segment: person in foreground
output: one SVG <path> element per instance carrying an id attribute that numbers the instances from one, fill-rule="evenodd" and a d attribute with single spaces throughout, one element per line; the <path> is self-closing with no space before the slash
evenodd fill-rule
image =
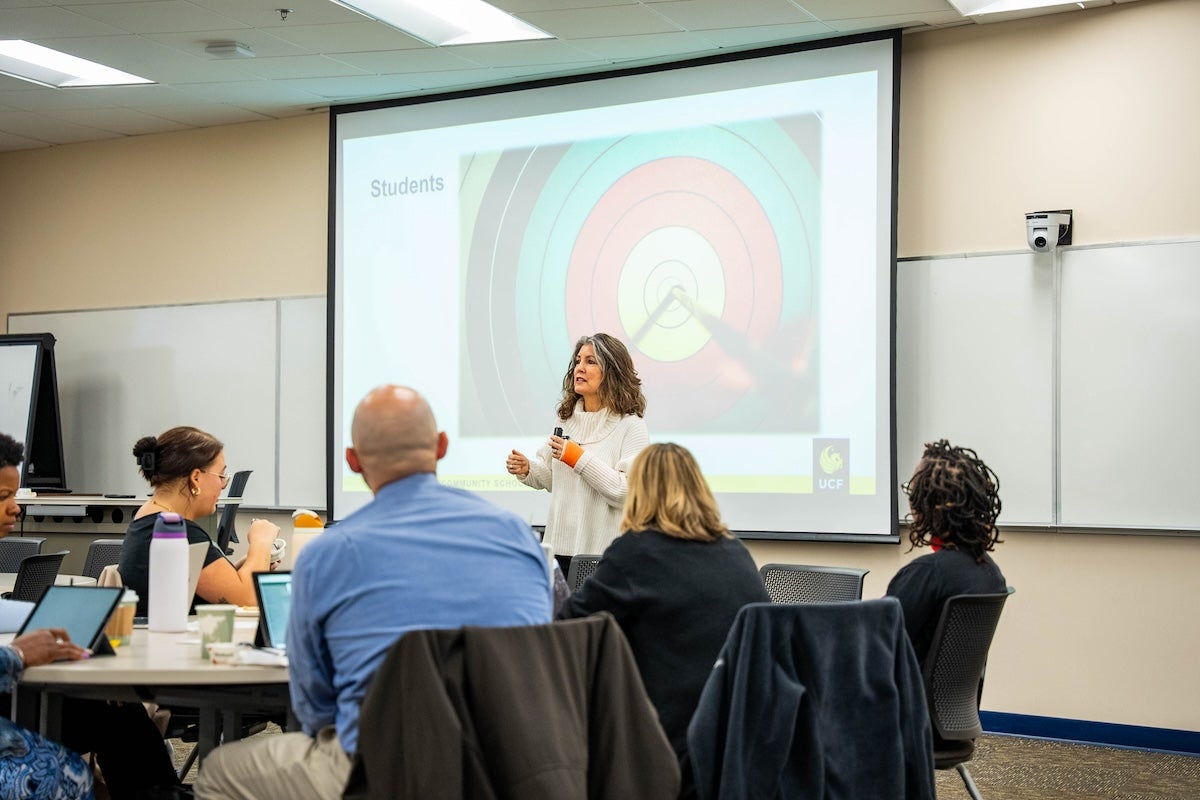
<path id="1" fill-rule="evenodd" d="M 66 697 L 62 707 L 62 744 L 55 743 L 0 716 L 0 800 L 70 800 L 93 797 L 92 770 L 77 753 L 94 752 L 112 798 L 168 797 L 177 780 L 171 760 L 158 731 L 140 704 L 117 704 Z M 42 629 L 22 634 L 0 649 L 0 691 L 10 692 L 25 669 L 61 660 L 81 660 L 91 655 L 60 629 Z M 17 467 L 23 459 L 23 446 L 7 435 L 0 433 L 0 539 L 12 532 L 21 510 L 15 499 L 20 480 Z M 14 602 L 0 599 L 0 605 Z"/>
<path id="2" fill-rule="evenodd" d="M 214 513 L 221 491 L 228 485 L 229 479 L 222 443 L 210 434 L 193 427 L 178 426 L 159 435 L 142 437 L 132 448 L 142 475 L 153 488 L 153 496 L 138 509 L 127 530 L 118 566 L 124 584 L 137 592 L 139 600 L 137 614 L 143 617 L 147 613 L 149 588 L 149 553 L 155 521 L 161 512 L 176 512 L 186 519 L 188 544 L 208 542 L 210 546 L 196 587 L 196 595 L 201 601 L 249 606 L 257 605 L 252 572 L 268 570 L 271 544 L 279 532 L 278 526 L 264 520 L 255 520 L 247 534 L 248 548 L 246 557 L 236 566 L 227 559 L 203 528 L 193 522 Z"/>
<path id="3" fill-rule="evenodd" d="M 194 788 L 197 798 L 287 799 L 342 797 L 359 739 L 358 710 L 372 677 L 393 644 L 407 631 L 478 626 L 538 625 L 550 621 L 550 595 L 544 554 L 527 522 L 471 493 L 441 485 L 436 478 L 436 463 L 446 454 L 448 443 L 425 399 L 412 388 L 385 385 L 370 392 L 355 410 L 346 460 L 351 470 L 362 475 L 375 499 L 305 547 L 293 569 L 292 605 L 287 635 L 292 705 L 304 731 L 261 737 L 219 747 L 205 760 Z"/>
<path id="4" fill-rule="evenodd" d="M 553 546 L 563 572 L 567 571 L 573 554 L 602 552 L 621 530 L 619 524 L 627 489 L 625 474 L 635 456 L 649 443 L 644 417 L 646 402 L 634 364 L 624 344 L 608 334 L 600 333 L 579 338 L 563 380 L 562 395 L 556 414 L 564 435 L 552 435 L 532 460 L 514 448 L 506 461 L 507 471 L 530 488 L 550 490 L 552 494 L 543 541 Z"/>
<path id="5" fill-rule="evenodd" d="M 620 525 L 623 532 L 605 551 L 593 575 L 567 600 L 559 618 L 579 617 L 606 610 L 614 616 L 628 639 L 647 691 L 670 742 L 681 760 L 685 753 L 687 729 L 701 693 L 738 611 L 748 603 L 770 601 L 749 551 L 723 525 L 717 505 L 691 452 L 675 443 L 650 444 L 633 462 L 628 477 L 629 488 Z"/>
<path id="6" fill-rule="evenodd" d="M 919 663 L 924 664 L 945 601 L 956 594 L 986 594 L 1006 591 L 1006 579 L 988 554 L 1000 540 L 995 523 L 1001 509 L 998 477 L 970 448 L 956 447 L 944 439 L 926 445 L 923 456 L 911 478 L 904 488 L 909 497 L 911 516 L 909 536 L 912 547 L 932 546 L 934 552 L 917 558 L 898 571 L 889 584 L 886 594 L 898 598 L 903 609 L 905 625 Z"/>

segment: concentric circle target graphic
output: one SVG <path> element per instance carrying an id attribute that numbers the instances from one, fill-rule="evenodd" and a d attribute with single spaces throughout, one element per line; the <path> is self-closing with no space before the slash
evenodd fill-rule
<path id="1" fill-rule="evenodd" d="M 619 337 L 630 349 L 641 376 L 655 435 L 680 430 L 717 433 L 812 430 L 818 423 L 816 343 L 819 264 L 819 126 L 809 117 L 795 117 L 474 155 L 464 161 L 460 193 L 463 221 L 462 433 L 469 435 L 527 434 L 542 431 L 554 407 L 576 338 L 599 330 Z"/>

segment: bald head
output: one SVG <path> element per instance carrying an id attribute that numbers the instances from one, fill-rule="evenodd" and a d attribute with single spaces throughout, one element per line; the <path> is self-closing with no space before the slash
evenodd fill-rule
<path id="1" fill-rule="evenodd" d="M 353 470 L 361 473 L 373 492 L 391 482 L 416 474 L 435 472 L 437 462 L 446 452 L 446 437 L 438 431 L 434 416 L 426 400 L 417 392 L 407 387 L 386 384 L 369 392 L 357 406 L 351 426 L 352 447 L 347 452 L 347 461 Z"/>

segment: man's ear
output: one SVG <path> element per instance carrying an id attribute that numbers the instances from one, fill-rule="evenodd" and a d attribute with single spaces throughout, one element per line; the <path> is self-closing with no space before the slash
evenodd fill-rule
<path id="1" fill-rule="evenodd" d="M 351 471 L 358 474 L 362 474 L 362 468 L 361 463 L 355 451 L 352 447 L 347 447 L 345 450 L 345 460 Z"/>
<path id="2" fill-rule="evenodd" d="M 448 435 L 443 431 L 438 433 L 437 454 L 437 459 L 440 460 L 445 457 L 448 450 Z"/>

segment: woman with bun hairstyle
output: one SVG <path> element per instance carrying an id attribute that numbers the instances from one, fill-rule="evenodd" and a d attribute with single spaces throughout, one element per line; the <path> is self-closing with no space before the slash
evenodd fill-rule
<path id="1" fill-rule="evenodd" d="M 177 513 L 185 519 L 188 544 L 205 543 L 210 545 L 196 590 L 197 601 L 253 606 L 257 604 L 252 573 L 268 570 L 271 545 L 280 529 L 266 520 L 255 520 L 246 535 L 248 548 L 245 558 L 236 565 L 229 561 L 195 520 L 213 514 L 221 491 L 228 485 L 229 479 L 222 443 L 210 434 L 191 426 L 178 426 L 156 436 L 141 437 L 132 449 L 141 473 L 151 486 L 154 494 L 137 511 L 127 531 L 119 563 L 119 571 L 126 586 L 135 590 L 139 597 L 138 615 L 146 615 L 149 584 L 149 552 L 155 520 L 163 512 Z"/>

